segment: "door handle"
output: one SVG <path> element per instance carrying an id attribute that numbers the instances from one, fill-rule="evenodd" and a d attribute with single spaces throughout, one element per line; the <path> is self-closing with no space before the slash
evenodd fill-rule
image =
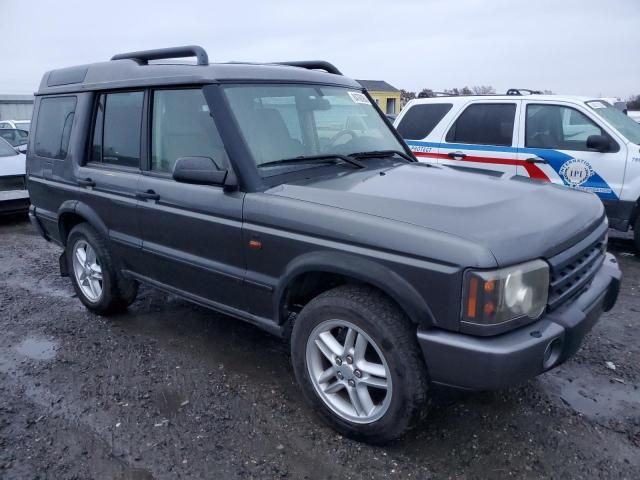
<path id="1" fill-rule="evenodd" d="M 141 200 L 159 200 L 161 196 L 154 191 L 152 190 L 148 190 L 146 191 L 142 191 L 136 192 L 136 198 L 137 198 Z"/>
<path id="2" fill-rule="evenodd" d="M 536 156 L 536 157 L 527 158 L 525 161 L 528 163 L 535 164 L 548 164 L 548 161 L 542 158 Z"/>
<path id="3" fill-rule="evenodd" d="M 453 159 L 464 159 L 467 155 L 464 153 L 460 151 L 454 151 L 456 152 L 451 152 L 447 153 L 448 157 L 452 158 Z"/>
<path id="4" fill-rule="evenodd" d="M 88 187 L 95 187 L 95 181 L 94 181 L 90 178 L 85 178 L 83 179 L 77 179 L 77 183 L 79 186 Z"/>

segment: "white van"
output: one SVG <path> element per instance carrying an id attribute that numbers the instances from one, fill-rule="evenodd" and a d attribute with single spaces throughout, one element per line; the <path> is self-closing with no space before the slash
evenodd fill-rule
<path id="1" fill-rule="evenodd" d="M 468 171 L 481 171 L 494 175 L 520 175 L 592 192 L 599 196 L 605 205 L 611 228 L 624 231 L 634 227 L 636 244 L 640 250 L 640 126 L 616 107 L 601 99 L 535 94 L 525 95 L 513 88 L 508 95 L 493 96 L 459 96 L 416 99 L 409 102 L 393 124 L 418 158 Z"/>

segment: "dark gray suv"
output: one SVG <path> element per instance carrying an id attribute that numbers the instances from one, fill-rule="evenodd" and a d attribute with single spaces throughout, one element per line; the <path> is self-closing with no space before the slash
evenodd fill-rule
<path id="1" fill-rule="evenodd" d="M 431 382 L 467 389 L 492 389 L 516 384 L 558 365 L 572 355 L 602 312 L 613 308 L 621 274 L 613 256 L 606 253 L 607 221 L 601 202 L 594 195 L 526 179 L 504 179 L 419 163 L 363 88 L 326 62 L 290 62 L 282 64 L 211 64 L 200 46 L 118 54 L 111 61 L 46 72 L 37 94 L 27 162 L 31 220 L 45 238 L 61 245 L 60 272 L 70 277 L 79 298 L 90 310 L 103 315 L 121 311 L 134 301 L 139 283 L 147 284 L 256 325 L 291 342 L 292 363 L 303 394 L 323 419 L 343 434 L 377 443 L 400 436 L 423 413 Z M 158 64 L 158 59 L 197 56 L 197 65 Z"/>

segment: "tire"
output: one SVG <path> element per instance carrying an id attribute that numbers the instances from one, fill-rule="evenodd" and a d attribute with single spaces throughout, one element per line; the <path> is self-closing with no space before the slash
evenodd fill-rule
<path id="1" fill-rule="evenodd" d="M 633 226 L 634 234 L 634 241 L 636 249 L 636 250 L 640 255 L 640 214 L 639 214 L 635 221 L 634 228 Z"/>
<path id="2" fill-rule="evenodd" d="M 428 377 L 425 365 L 417 343 L 415 328 L 395 304 L 378 291 L 368 287 L 347 285 L 335 288 L 318 296 L 305 306 L 294 323 L 291 340 L 292 360 L 295 375 L 306 400 L 317 414 L 335 430 L 348 437 L 372 443 L 385 443 L 399 437 L 415 425 L 426 409 Z M 364 356 L 358 352 L 365 340 L 368 344 Z M 370 401 L 357 394 L 366 388 Z M 344 347 L 347 343 L 354 346 L 345 352 Z M 343 354 L 334 356 L 336 350 Z M 358 398 L 354 404 L 353 395 Z M 357 332 L 349 335 L 349 330 Z M 328 357 L 335 359 L 331 363 Z"/>
<path id="3" fill-rule="evenodd" d="M 138 288 L 137 282 L 124 278 L 115 267 L 116 264 L 104 241 L 94 229 L 85 222 L 74 226 L 67 239 L 66 252 L 67 268 L 75 291 L 78 297 L 88 309 L 100 315 L 108 315 L 124 311 L 136 299 Z M 80 256 L 76 253 L 78 249 L 85 251 L 85 263 L 83 268 Z M 96 285 L 100 286 L 99 290 Z"/>

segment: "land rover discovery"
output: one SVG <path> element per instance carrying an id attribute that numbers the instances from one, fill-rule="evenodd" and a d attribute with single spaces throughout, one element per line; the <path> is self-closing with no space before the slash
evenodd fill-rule
<path id="1" fill-rule="evenodd" d="M 346 435 L 373 442 L 389 441 L 406 431 L 424 411 L 431 383 L 470 389 L 494 389 L 516 384 L 561 364 L 575 352 L 602 312 L 614 307 L 621 274 L 613 256 L 606 253 L 607 217 L 596 195 L 527 179 L 506 179 L 420 163 L 361 86 L 324 61 L 277 64 L 209 64 L 206 52 L 198 46 L 118 54 L 111 61 L 46 72 L 37 93 L 27 163 L 32 222 L 45 238 L 61 245 L 60 272 L 70 277 L 79 299 L 92 311 L 102 315 L 122 311 L 134 301 L 141 282 L 253 324 L 290 341 L 293 369 L 305 398 L 327 423 Z M 197 56 L 197 65 L 159 64 L 160 59 Z"/>

